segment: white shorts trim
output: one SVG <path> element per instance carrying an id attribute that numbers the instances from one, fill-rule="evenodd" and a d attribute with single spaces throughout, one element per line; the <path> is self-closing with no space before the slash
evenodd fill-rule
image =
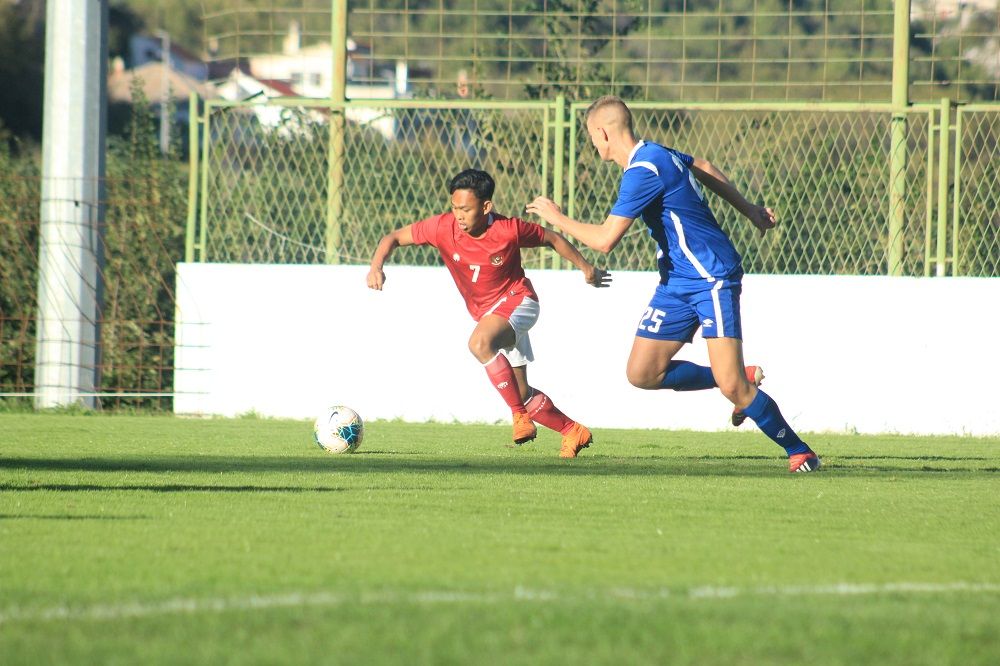
<path id="1" fill-rule="evenodd" d="M 538 302 L 526 296 L 522 301 L 512 312 L 508 322 L 516 334 L 515 344 L 510 348 L 501 350 L 508 360 L 512 367 L 521 367 L 534 360 L 533 351 L 528 333 L 537 321 L 540 314 L 540 307 Z"/>

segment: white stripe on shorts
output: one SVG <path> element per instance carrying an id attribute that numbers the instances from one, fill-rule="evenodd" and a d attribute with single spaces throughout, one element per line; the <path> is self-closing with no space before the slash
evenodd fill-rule
<path id="1" fill-rule="evenodd" d="M 714 308 L 717 327 L 717 337 L 725 337 L 725 327 L 718 293 L 720 288 L 723 286 L 723 280 L 718 280 L 711 291 Z"/>

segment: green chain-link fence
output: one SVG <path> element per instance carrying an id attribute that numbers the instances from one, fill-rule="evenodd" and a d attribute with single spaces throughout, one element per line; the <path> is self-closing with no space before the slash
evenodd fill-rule
<path id="1" fill-rule="evenodd" d="M 956 274 L 1000 276 L 1000 108 L 983 105 L 958 109 L 956 121 L 957 148 L 956 158 L 953 230 L 955 269 Z"/>
<path id="2" fill-rule="evenodd" d="M 581 128 L 585 106 L 538 102 L 386 101 L 378 108 L 352 104 L 303 106 L 303 100 L 246 105 L 210 103 L 201 118 L 206 121 L 200 215 L 192 218 L 190 260 L 280 263 L 366 263 L 379 239 L 388 230 L 447 209 L 446 181 L 456 172 L 470 166 L 490 170 L 498 182 L 496 201 L 499 211 L 515 215 L 538 193 L 555 197 L 578 219 L 602 222 L 615 196 L 620 171 L 598 161 Z M 890 171 L 890 132 L 893 114 L 891 105 L 716 104 L 682 105 L 635 103 L 637 135 L 712 160 L 752 198 L 774 207 L 783 223 L 762 240 L 736 212 L 717 201 L 713 209 L 742 252 L 749 273 L 887 275 L 892 240 L 899 246 L 899 275 L 1000 275 L 997 229 L 997 141 L 999 109 L 991 107 L 910 106 L 906 112 L 905 170 L 894 176 Z M 603 263 L 617 270 L 653 269 L 653 248 L 638 225 Z M 900 237 L 890 238 L 890 186 L 893 177 L 904 180 Z M 331 115 L 347 113 L 342 164 L 330 164 Z M 413 247 L 399 253 L 397 262 L 434 264 L 434 253 Z M 528 266 L 557 266 L 550 254 L 529 254 Z M 948 153 L 942 157 L 940 141 L 942 122 L 949 137 Z M 334 194 L 340 203 L 332 207 L 331 183 L 343 183 Z"/>
<path id="3" fill-rule="evenodd" d="M 455 97 L 458 77 L 466 78 L 470 94 L 508 100 L 551 99 L 557 91 L 578 102 L 609 91 L 637 101 L 889 101 L 893 82 L 895 17 L 905 11 L 909 38 L 909 100 L 930 103 L 944 95 L 963 100 L 1000 101 L 1000 56 L 996 47 L 1000 16 L 995 0 L 703 0 L 359 0 L 203 0 L 204 35 L 211 59 L 218 62 L 301 59 L 303 67 L 322 79 L 326 74 L 308 64 L 342 27 L 350 40 L 349 79 L 360 86 L 380 86 L 393 79 L 396 62 L 406 64 L 413 97 Z M 327 97 L 316 85 L 298 91 L 304 96 Z M 337 24 L 337 4 L 346 3 L 344 26 Z"/>
<path id="4" fill-rule="evenodd" d="M 266 263 L 366 263 L 380 237 L 391 229 L 447 209 L 449 196 L 445 186 L 453 174 L 470 164 L 487 165 L 498 181 L 496 204 L 500 212 L 516 216 L 530 198 L 544 191 L 551 154 L 546 148 L 549 133 L 545 120 L 550 106 L 538 103 L 468 103 L 460 107 L 448 104 L 388 102 L 392 106 L 358 108 L 359 114 L 372 120 L 364 124 L 347 121 L 343 139 L 342 188 L 333 194 L 342 201 L 338 219 L 332 219 L 330 150 L 330 107 L 209 105 L 199 231 L 193 232 L 195 257 L 207 261 Z M 401 248 L 396 261 L 419 264 L 434 264 L 437 256 L 423 248 Z M 330 233 L 340 238 L 333 254 L 328 252 Z M 272 125 L 261 124 L 259 117 L 281 118 Z M 534 263 L 540 265 L 541 253 Z"/>

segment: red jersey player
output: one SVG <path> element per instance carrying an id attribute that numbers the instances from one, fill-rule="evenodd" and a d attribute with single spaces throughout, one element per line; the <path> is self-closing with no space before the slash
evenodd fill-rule
<path id="1" fill-rule="evenodd" d="M 513 440 L 519 444 L 536 438 L 535 421 L 562 434 L 560 457 L 571 458 L 592 442 L 592 435 L 586 427 L 566 417 L 545 394 L 528 384 L 526 364 L 534 359 L 528 333 L 540 314 L 538 298 L 521 265 L 520 247 L 548 246 L 581 270 L 587 283 L 597 287 L 609 286 L 610 275 L 590 264 L 576 248 L 560 234 L 517 218 L 507 218 L 494 212 L 492 200 L 495 184 L 488 172 L 469 169 L 458 174 L 450 182 L 452 212 L 433 216 L 389 233 L 382 238 L 373 255 L 367 281 L 369 288 L 381 290 L 385 282 L 383 264 L 397 246 L 429 244 L 436 247 L 477 324 L 469 340 L 469 350 L 482 363 L 491 382 L 513 412 Z"/>

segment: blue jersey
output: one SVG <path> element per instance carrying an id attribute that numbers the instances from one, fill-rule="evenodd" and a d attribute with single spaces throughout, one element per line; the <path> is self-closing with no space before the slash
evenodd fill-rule
<path id="1" fill-rule="evenodd" d="M 621 181 L 618 198 L 610 214 L 634 219 L 641 216 L 658 245 L 657 260 L 661 283 L 693 280 L 703 283 L 713 283 L 718 280 L 739 281 L 742 276 L 741 257 L 705 202 L 700 186 L 690 168 L 694 158 L 681 152 L 653 143 L 640 141 L 633 150 Z"/>

